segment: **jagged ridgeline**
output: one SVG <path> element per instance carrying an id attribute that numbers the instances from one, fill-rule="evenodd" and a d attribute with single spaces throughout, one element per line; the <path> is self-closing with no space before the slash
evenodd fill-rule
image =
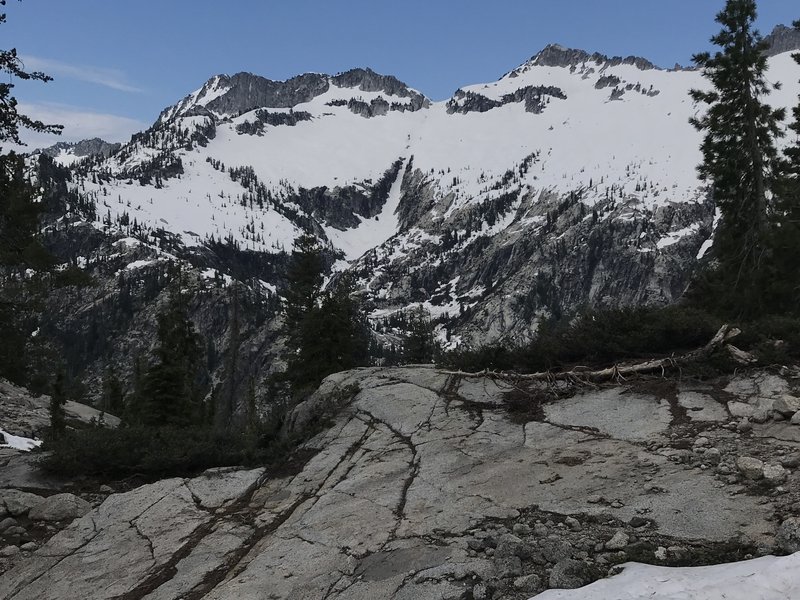
<path id="1" fill-rule="evenodd" d="M 50 243 L 62 260 L 88 270 L 97 285 L 80 292 L 65 290 L 52 299 L 47 326 L 69 349 L 70 369 L 97 390 L 109 365 L 131 378 L 130 356 L 151 352 L 155 318 L 169 291 L 169 262 L 180 262 L 191 295 L 190 312 L 207 347 L 205 378 L 210 393 L 244 397 L 250 382 L 279 367 L 279 308 L 292 241 L 311 234 L 323 245 L 328 270 L 351 272 L 381 344 L 393 344 L 407 315 L 420 306 L 430 314 L 439 340 L 448 345 L 529 339 L 543 320 L 571 314 L 579 308 L 669 304 L 682 295 L 697 264 L 710 249 L 716 211 L 696 173 L 701 137 L 688 122 L 695 110 L 687 91 L 708 86 L 699 70 L 663 69 L 640 57 L 612 57 L 551 45 L 497 81 L 461 87 L 446 101 L 434 102 L 394 77 L 359 68 L 338 75 L 308 74 L 278 82 L 248 73 L 217 76 L 161 114 L 152 126 L 119 147 L 95 141 L 50 149 L 49 175 L 63 193 L 51 201 Z M 770 98 L 776 107 L 796 104 L 798 85 L 791 51 L 800 48 L 797 31 L 779 27 L 770 37 L 770 78 L 785 85 Z"/>

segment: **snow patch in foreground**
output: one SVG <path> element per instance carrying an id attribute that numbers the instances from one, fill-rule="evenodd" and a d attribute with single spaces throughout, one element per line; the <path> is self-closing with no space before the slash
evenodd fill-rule
<path id="1" fill-rule="evenodd" d="M 24 451 L 29 451 L 41 445 L 42 441 L 11 435 L 0 428 L 0 437 L 4 438 L 4 443 L 0 444 L 0 448 L 9 448 Z"/>
<path id="2" fill-rule="evenodd" d="M 791 600 L 800 598 L 800 552 L 788 557 L 765 557 L 743 562 L 705 567 L 677 568 L 659 567 L 634 563 L 623 565 L 623 573 L 577 590 L 551 590 L 538 595 L 535 600 L 754 600 Z"/>

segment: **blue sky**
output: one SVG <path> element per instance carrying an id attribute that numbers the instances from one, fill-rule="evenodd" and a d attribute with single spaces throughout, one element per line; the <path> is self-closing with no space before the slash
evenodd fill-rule
<path id="1" fill-rule="evenodd" d="M 250 71 L 276 80 L 308 71 L 334 73 L 362 65 L 395 76 L 437 101 L 449 97 L 459 86 L 494 80 L 524 61 L 551 42 L 612 55 L 641 55 L 660 65 L 689 64 L 693 53 L 709 48 L 708 38 L 719 29 L 713 20 L 725 0 L 559 0 L 404 0 L 396 3 L 383 0 L 86 0 L 10 0 L 6 8 L 8 23 L 2 26 L 2 48 L 16 47 L 28 67 L 44 70 L 57 78 L 50 84 L 19 84 L 17 95 L 30 114 L 66 123 L 65 139 L 79 139 L 93 134 L 120 140 L 153 122 L 161 110 L 197 88 L 213 74 Z M 800 17 L 799 0 L 761 0 L 759 25 L 765 35 L 778 23 L 789 24 Z M 31 137 L 31 143 L 39 145 L 43 140 Z"/>

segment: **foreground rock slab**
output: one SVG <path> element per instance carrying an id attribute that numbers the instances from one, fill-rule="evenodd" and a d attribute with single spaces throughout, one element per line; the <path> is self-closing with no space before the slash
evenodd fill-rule
<path id="1" fill-rule="evenodd" d="M 238 500 L 252 490 L 261 474 L 261 470 L 245 473 L 211 473 L 194 480 L 173 479 L 142 487 L 129 493 L 112 495 L 99 507 L 56 535 L 43 547 L 0 578 L 0 598 L 19 600 L 46 600 L 50 599 L 140 597 L 152 587 L 157 587 L 166 573 L 180 572 L 181 559 L 192 554 L 196 544 L 215 533 L 220 518 L 213 513 Z M 227 494 L 216 492 L 207 496 L 194 495 L 193 489 L 207 489 L 209 480 L 216 480 L 215 488 L 226 486 Z"/>
<path id="2" fill-rule="evenodd" d="M 776 550 L 776 527 L 785 522 L 780 540 L 794 539 L 789 527 L 800 505 L 796 457 L 800 447 L 771 423 L 740 433 L 727 405 L 753 393 L 744 380 L 716 385 L 655 380 L 576 390 L 569 397 L 499 379 L 465 378 L 425 368 L 359 370 L 329 377 L 315 395 L 291 414 L 289 427 L 298 430 L 320 418 L 331 425 L 304 446 L 312 456 L 298 474 L 277 479 L 257 471 L 218 470 L 190 480 L 172 479 L 113 496 L 30 555 L 11 558 L 16 564 L 0 578 L 0 600 L 66 599 L 173 600 L 327 600 L 526 599 L 551 586 L 579 586 L 604 576 L 621 563 L 644 560 L 664 564 L 708 564 Z M 784 466 L 781 486 L 746 477 L 737 469 L 741 457 Z M 770 377 L 769 385 L 782 393 L 793 390 L 790 382 Z"/>

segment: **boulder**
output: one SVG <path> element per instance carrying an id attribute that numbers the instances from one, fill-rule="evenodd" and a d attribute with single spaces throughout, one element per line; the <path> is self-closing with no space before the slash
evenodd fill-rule
<path id="1" fill-rule="evenodd" d="M 793 396 L 785 395 L 775 400 L 773 404 L 773 410 L 785 417 L 791 417 L 799 411 L 800 411 L 800 399 Z"/>
<path id="2" fill-rule="evenodd" d="M 769 464 L 764 467 L 763 472 L 764 481 L 772 485 L 779 485 L 785 482 L 788 475 L 785 469 L 781 465 L 775 464 Z"/>
<path id="3" fill-rule="evenodd" d="M 758 408 L 752 413 L 751 420 L 755 423 L 760 424 L 764 424 L 770 419 L 771 415 L 770 410 L 763 408 Z"/>
<path id="4" fill-rule="evenodd" d="M 589 584 L 595 579 L 592 568 L 586 562 L 568 559 L 556 564 L 552 570 L 550 576 L 550 587 L 556 589 L 576 589 Z"/>
<path id="5" fill-rule="evenodd" d="M 86 501 L 72 494 L 67 493 L 63 493 L 48 497 L 31 508 L 29 514 L 29 518 L 34 521 L 66 521 L 81 517 L 88 513 L 91 509 L 91 505 Z"/>
<path id="6" fill-rule="evenodd" d="M 792 469 L 800 467 L 800 453 L 796 453 L 785 457 L 780 460 L 780 464 L 787 469 Z"/>
<path id="7" fill-rule="evenodd" d="M 605 543 L 606 550 L 616 551 L 624 549 L 628 544 L 630 540 L 629 536 L 623 531 L 619 529 L 609 541 Z"/>
<path id="8" fill-rule="evenodd" d="M 34 507 L 44 499 L 40 496 L 34 494 L 11 489 L 0 490 L 0 513 L 9 514 L 14 517 L 26 516 L 32 507 Z"/>
<path id="9" fill-rule="evenodd" d="M 731 415 L 736 418 L 751 418 L 756 408 L 749 404 L 737 401 L 728 402 L 728 409 Z"/>
<path id="10" fill-rule="evenodd" d="M 754 480 L 759 480 L 764 478 L 764 463 L 760 460 L 750 457 L 738 457 L 736 464 L 738 469 L 747 479 Z"/>
<path id="11" fill-rule="evenodd" d="M 713 447 L 706 450 L 706 451 L 703 455 L 703 461 L 708 464 L 715 465 L 719 464 L 721 461 L 721 451 L 717 448 Z"/>
<path id="12" fill-rule="evenodd" d="M 791 517 L 783 522 L 779 528 L 776 537 L 776 544 L 783 552 L 790 553 L 800 552 L 800 518 L 796 517 Z"/>
<path id="13" fill-rule="evenodd" d="M 515 579 L 513 584 L 515 589 L 522 593 L 533 594 L 540 590 L 542 586 L 541 584 L 541 580 L 535 573 L 530 575 L 524 576 Z"/>
<path id="14" fill-rule="evenodd" d="M 564 540 L 548 538 L 540 541 L 539 546 L 543 556 L 547 562 L 554 563 L 558 563 L 570 558 L 573 553 L 573 549 L 570 543 Z"/>

